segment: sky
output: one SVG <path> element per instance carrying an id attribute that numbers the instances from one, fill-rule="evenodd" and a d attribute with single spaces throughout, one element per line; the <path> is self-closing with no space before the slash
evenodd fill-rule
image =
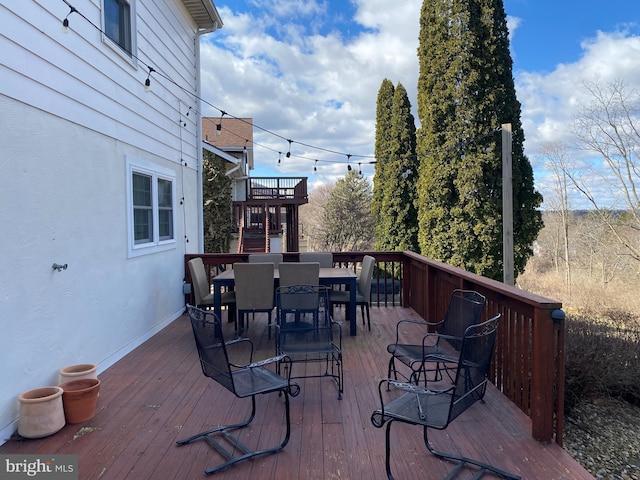
<path id="1" fill-rule="evenodd" d="M 418 126 L 416 89 L 419 71 L 417 54 L 421 0 L 214 0 L 225 25 L 202 40 L 201 48 L 203 115 L 219 117 L 222 110 L 232 117 L 253 117 L 255 169 L 251 176 L 307 176 L 311 187 L 323 183 L 334 182 L 346 174 L 348 165 L 373 178 L 376 97 L 382 80 L 386 78 L 406 88 Z M 546 144 L 567 140 L 573 117 L 585 98 L 583 82 L 623 80 L 629 88 L 640 88 L 640 8 L 632 0 L 504 0 L 510 36 L 516 94 L 522 105 L 522 119 L 525 135 L 525 151 L 534 168 L 536 188 L 545 196 L 550 186 L 548 172 L 543 166 L 542 151 Z M 604 181 L 595 192 L 604 198 L 611 193 Z M 583 164 L 598 167 L 601 160 L 584 157 Z"/>

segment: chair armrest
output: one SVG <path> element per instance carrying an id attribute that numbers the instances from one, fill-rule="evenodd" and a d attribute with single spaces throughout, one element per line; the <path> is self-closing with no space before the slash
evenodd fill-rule
<path id="1" fill-rule="evenodd" d="M 250 368 L 263 367 L 269 364 L 281 361 L 282 360 L 286 357 L 286 355 L 283 354 L 265 359 L 247 365 L 246 364 L 244 368 Z"/>
<path id="2" fill-rule="evenodd" d="M 404 319 L 397 322 L 396 327 L 396 339 L 394 344 L 399 344 L 400 327 L 404 324 L 412 324 L 427 328 L 432 327 L 436 327 L 444 322 L 444 320 L 437 322 L 426 322 L 422 320 Z"/>
<path id="3" fill-rule="evenodd" d="M 251 364 L 253 361 L 254 345 L 252 341 L 248 338 L 244 337 L 240 337 L 226 342 L 225 341 L 225 345 L 228 351 L 233 349 L 244 343 L 248 343 L 250 347 L 249 350 L 249 355 L 248 362 L 244 365 Z M 233 365 L 240 368 L 243 366 Z"/>
<path id="4" fill-rule="evenodd" d="M 338 335 L 338 347 L 341 351 L 342 349 L 342 322 L 339 322 L 331 320 L 331 328 L 336 327 L 337 327 Z"/>

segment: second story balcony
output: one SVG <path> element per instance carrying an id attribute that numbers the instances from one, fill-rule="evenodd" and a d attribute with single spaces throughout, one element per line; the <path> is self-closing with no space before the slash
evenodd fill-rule
<path id="1" fill-rule="evenodd" d="M 308 203 L 307 182 L 307 177 L 250 177 L 247 181 L 247 202 L 254 203 L 288 205 L 299 205 Z"/>

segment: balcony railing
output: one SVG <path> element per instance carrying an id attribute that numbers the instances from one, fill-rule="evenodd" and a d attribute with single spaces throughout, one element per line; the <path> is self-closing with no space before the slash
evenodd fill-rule
<path id="1" fill-rule="evenodd" d="M 251 177 L 247 183 L 247 202 L 269 202 L 274 201 L 284 204 L 300 204 L 307 203 L 308 198 L 307 187 L 307 177 Z"/>
<path id="2" fill-rule="evenodd" d="M 498 312 L 502 314 L 499 335 L 493 360 L 491 379 L 498 389 L 531 418 L 532 435 L 537 441 L 562 443 L 564 396 L 564 319 L 559 302 L 535 295 L 497 281 L 491 280 L 410 252 L 334 252 L 334 262 L 338 265 L 358 269 L 364 255 L 370 254 L 376 258 L 377 264 L 372 283 L 377 286 L 372 291 L 371 305 L 394 307 L 399 306 L 411 308 L 426 321 L 438 321 L 443 317 L 451 292 L 457 288 L 476 290 L 487 297 L 486 315 L 492 315 Z M 223 270 L 232 267 L 232 263 L 248 261 L 248 254 L 185 255 L 185 282 L 190 283 L 187 265 L 188 259 L 201 256 L 211 277 Z M 284 253 L 285 261 L 298 261 L 298 253 Z"/>

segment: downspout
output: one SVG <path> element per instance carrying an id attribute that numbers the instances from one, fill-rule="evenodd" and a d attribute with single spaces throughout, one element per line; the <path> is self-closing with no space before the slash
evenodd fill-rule
<path id="1" fill-rule="evenodd" d="M 200 39 L 202 36 L 213 32 L 220 27 L 217 23 L 214 26 L 206 29 L 198 30 L 195 38 L 196 66 L 196 99 L 198 102 L 198 113 L 196 123 L 197 163 L 196 169 L 197 173 L 198 231 L 198 253 L 204 253 L 204 229 L 203 206 L 203 171 L 202 124 L 201 67 Z"/>

